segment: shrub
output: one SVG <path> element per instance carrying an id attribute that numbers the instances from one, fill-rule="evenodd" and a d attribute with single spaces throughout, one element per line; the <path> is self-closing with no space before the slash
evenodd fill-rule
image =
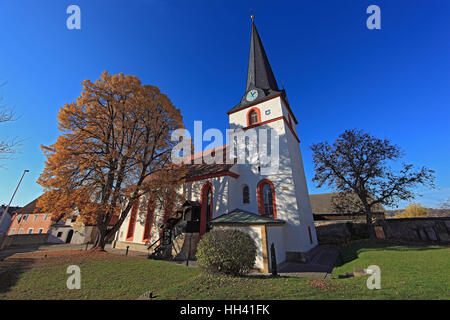
<path id="1" fill-rule="evenodd" d="M 242 231 L 234 229 L 215 229 L 206 233 L 198 243 L 196 256 L 200 267 L 209 272 L 219 272 L 234 275 L 239 275 L 248 272 L 254 265 L 256 257 L 256 246 L 250 235 Z"/>

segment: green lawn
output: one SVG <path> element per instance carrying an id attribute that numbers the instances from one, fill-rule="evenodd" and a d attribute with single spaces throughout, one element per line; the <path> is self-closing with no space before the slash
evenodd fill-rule
<path id="1" fill-rule="evenodd" d="M 87 256 L 70 256 L 63 259 L 53 258 L 41 259 L 22 270 L 15 268 L 0 274 L 0 299 L 135 299 L 145 292 L 152 291 L 161 299 L 449 299 L 450 274 L 450 248 L 434 246 L 422 247 L 412 247 L 377 244 L 354 244 L 343 249 L 339 265 L 334 271 L 332 280 L 312 280 L 296 278 L 240 277 L 232 277 L 202 274 L 199 269 L 167 262 L 105 254 L 92 259 Z M 339 275 L 365 268 L 373 264 L 378 265 L 381 269 L 381 290 L 369 290 L 366 286 L 367 276 L 351 278 L 339 279 Z M 80 290 L 67 290 L 66 283 L 68 276 L 66 269 L 69 264 L 80 265 L 82 281 Z"/>

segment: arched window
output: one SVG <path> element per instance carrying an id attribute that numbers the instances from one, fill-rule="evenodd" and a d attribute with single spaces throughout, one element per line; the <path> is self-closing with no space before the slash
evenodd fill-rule
<path id="1" fill-rule="evenodd" d="M 276 211 L 275 190 L 272 182 L 266 179 L 259 181 L 257 189 L 258 201 L 258 213 L 265 216 L 276 219 L 277 216 Z"/>
<path id="2" fill-rule="evenodd" d="M 126 240 L 129 241 L 133 241 L 135 225 L 136 223 L 138 208 L 139 203 L 139 199 L 137 199 L 133 205 L 130 214 L 130 218 L 129 223 Z"/>
<path id="3" fill-rule="evenodd" d="M 252 110 L 249 115 L 250 125 L 254 124 L 258 122 L 258 115 L 256 111 Z"/>
<path id="4" fill-rule="evenodd" d="M 249 187 L 246 185 L 244 185 L 242 191 L 243 203 L 246 204 L 250 203 L 249 192 Z"/>
<path id="5" fill-rule="evenodd" d="M 200 224 L 200 237 L 206 232 L 210 229 L 208 229 L 209 225 L 209 221 L 212 219 L 213 213 L 213 191 L 211 183 L 207 182 L 206 182 L 202 188 L 201 195 L 201 204 L 202 204 Z"/>
<path id="6" fill-rule="evenodd" d="M 258 108 L 253 108 L 249 110 L 247 114 L 247 125 L 250 126 L 257 123 L 261 121 L 260 118 L 261 120 L 260 112 Z"/>
<path id="7" fill-rule="evenodd" d="M 145 225 L 144 229 L 143 242 L 149 242 L 151 241 L 152 231 L 153 222 L 155 209 L 155 205 L 153 200 L 149 197 L 148 199 L 147 208 L 147 212 L 145 220 Z"/>

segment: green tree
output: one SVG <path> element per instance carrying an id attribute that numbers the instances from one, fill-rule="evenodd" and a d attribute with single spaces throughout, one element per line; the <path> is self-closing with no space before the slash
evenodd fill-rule
<path id="1" fill-rule="evenodd" d="M 376 238 L 373 226 L 373 215 L 374 209 L 377 205 L 394 206 L 401 200 L 412 200 L 415 195 L 412 188 L 422 184 L 434 187 L 434 171 L 423 167 L 417 171 L 413 171 L 413 165 L 404 163 L 398 173 L 389 167 L 389 161 L 397 161 L 402 155 L 401 149 L 386 139 L 379 139 L 359 130 L 347 130 L 331 145 L 327 142 L 322 142 L 312 146 L 315 175 L 312 180 L 320 187 L 327 185 L 341 194 L 341 198 L 345 198 L 347 195 L 356 194 L 359 200 L 361 211 L 365 213 L 370 238 Z M 349 196 L 349 202 L 354 201 Z"/>

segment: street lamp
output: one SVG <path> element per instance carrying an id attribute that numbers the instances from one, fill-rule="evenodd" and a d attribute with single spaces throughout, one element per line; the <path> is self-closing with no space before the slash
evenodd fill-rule
<path id="1" fill-rule="evenodd" d="M 16 188 L 8 205 L 2 215 L 0 219 L 0 227 L 1 227 L 3 222 L 5 218 L 8 213 L 8 210 L 11 204 L 18 189 L 21 183 L 24 176 L 30 170 L 24 170 L 24 171 L 20 180 Z M 1 246 L 3 236 L 4 235 L 0 234 L 0 244 Z"/>

